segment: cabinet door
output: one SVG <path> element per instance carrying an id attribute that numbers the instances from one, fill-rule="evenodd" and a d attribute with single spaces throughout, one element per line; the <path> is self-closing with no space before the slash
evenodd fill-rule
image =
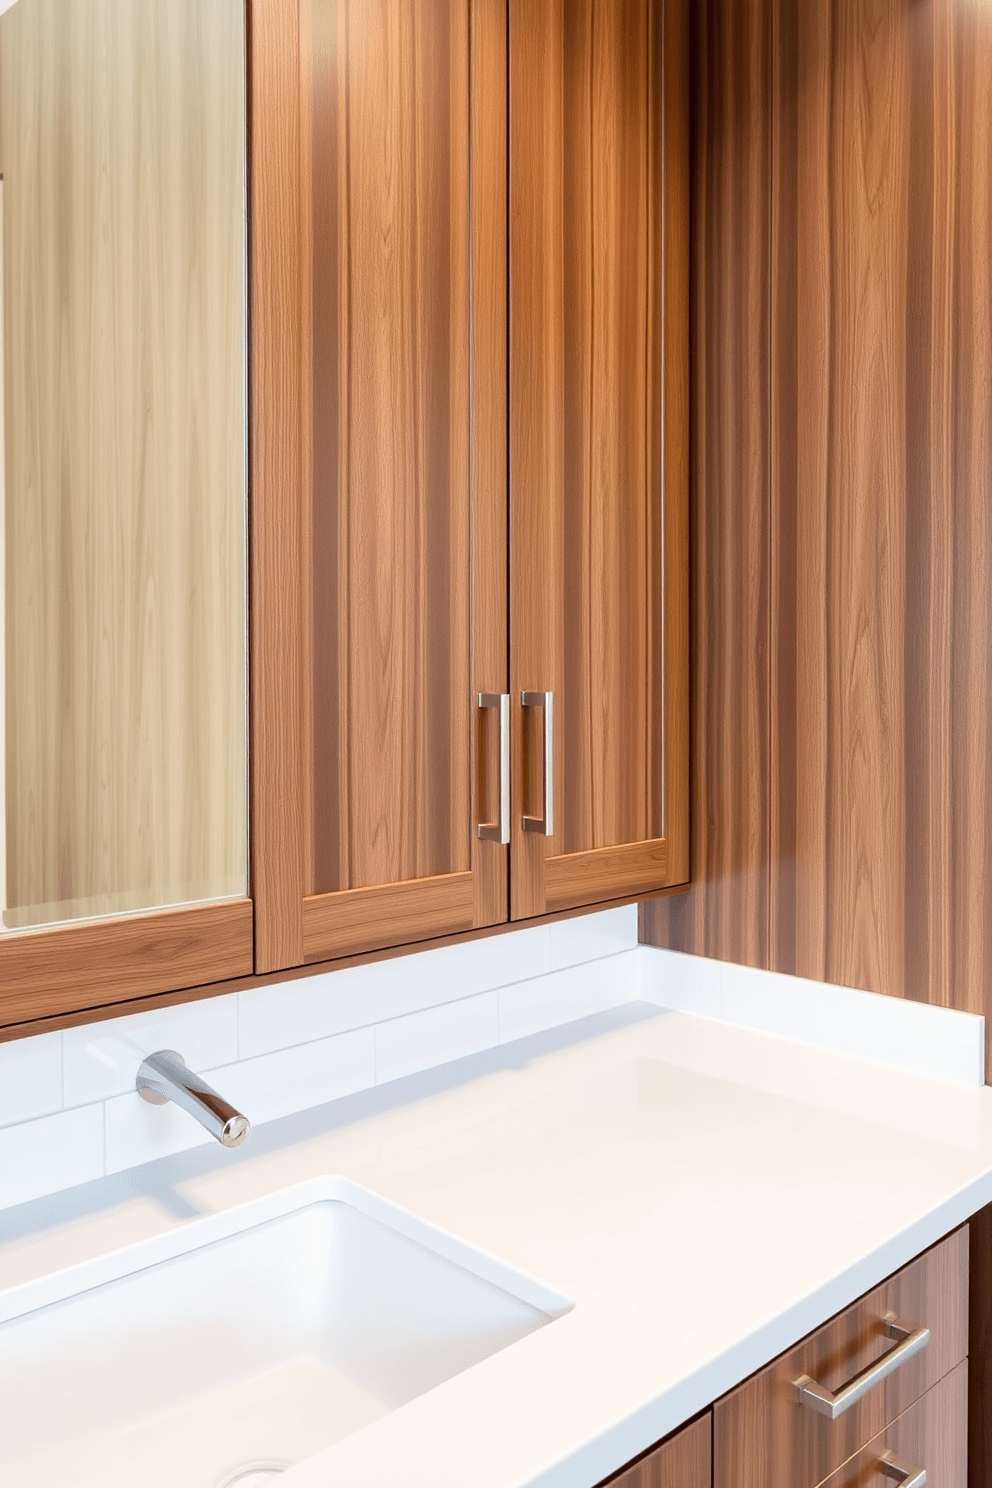
<path id="1" fill-rule="evenodd" d="M 280 343 L 286 425 L 258 438 L 292 440 L 292 362 L 303 368 L 301 466 L 273 447 L 256 491 L 260 584 L 256 586 L 256 814 L 257 970 L 314 961 L 492 924 L 507 918 L 507 847 L 488 831 L 500 818 L 500 709 L 480 706 L 479 696 L 506 693 L 506 18 L 501 0 L 299 0 L 298 97 L 272 129 L 299 129 L 299 237 L 265 240 L 274 291 L 284 300 L 265 328 Z M 299 283 L 298 321 L 274 266 L 282 258 Z M 273 180 L 290 221 L 290 192 Z"/>
<path id="2" fill-rule="evenodd" d="M 0 681 L 0 1024 L 30 1026 L 32 1021 L 251 972 L 252 908 L 247 896 L 246 581 L 245 18 L 242 0 L 105 0 L 20 0 L 0 16 Z"/>
<path id="3" fill-rule="evenodd" d="M 512 914 L 515 918 L 648 891 L 687 880 L 687 458 L 688 6 L 676 0 L 510 0 L 510 493 L 511 695 L 515 721 Z"/>
<path id="4" fill-rule="evenodd" d="M 708 1414 L 678 1432 L 633 1465 L 607 1481 L 601 1488 L 711 1488 L 711 1451 L 712 1417 Z"/>

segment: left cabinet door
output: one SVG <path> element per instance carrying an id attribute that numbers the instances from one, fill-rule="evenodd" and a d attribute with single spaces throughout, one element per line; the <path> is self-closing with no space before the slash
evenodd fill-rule
<path id="1" fill-rule="evenodd" d="M 0 15 L 0 407 L 0 1025 L 10 1027 L 251 972 L 252 908 L 248 893 L 246 689 L 246 65 L 244 0 L 18 0 Z"/>
<path id="2" fill-rule="evenodd" d="M 257 0 L 253 25 L 267 27 L 269 46 L 255 45 L 253 149 L 255 336 L 266 365 L 256 366 L 253 633 L 253 836 L 257 969 L 264 972 L 502 922 L 508 914 L 507 847 L 491 829 L 501 816 L 500 695 L 506 694 L 506 13 L 497 0 Z"/>

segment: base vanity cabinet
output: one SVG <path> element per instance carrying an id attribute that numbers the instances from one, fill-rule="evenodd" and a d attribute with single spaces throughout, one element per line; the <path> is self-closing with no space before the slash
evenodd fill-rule
<path id="1" fill-rule="evenodd" d="M 969 1229 L 955 1231 L 716 1402 L 711 1409 L 601 1484 L 600 1488 L 774 1488 L 881 1488 L 890 1483 L 912 1488 L 968 1488 Z"/>
<path id="2" fill-rule="evenodd" d="M 968 1230 L 964 1227 L 945 1239 L 718 1402 L 714 1408 L 714 1488 L 817 1488 L 828 1481 L 832 1488 L 870 1488 L 889 1482 L 912 1482 L 925 1469 L 930 1488 L 965 1488 L 967 1471 Z"/>
<path id="3" fill-rule="evenodd" d="M 712 1471 L 712 1412 L 708 1412 L 678 1431 L 636 1462 L 609 1479 L 600 1488 L 710 1488 Z"/>

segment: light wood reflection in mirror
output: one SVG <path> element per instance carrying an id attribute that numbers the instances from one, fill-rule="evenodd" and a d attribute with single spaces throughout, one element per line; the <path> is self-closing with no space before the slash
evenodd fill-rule
<path id="1" fill-rule="evenodd" d="M 247 892 L 245 591 L 245 339 L 244 24 L 241 0 L 20 0 L 0 21 L 0 163 L 4 195 L 6 663 L 6 927 Z"/>

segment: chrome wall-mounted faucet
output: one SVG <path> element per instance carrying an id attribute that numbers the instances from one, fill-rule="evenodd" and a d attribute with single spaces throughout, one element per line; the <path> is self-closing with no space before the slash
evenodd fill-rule
<path id="1" fill-rule="evenodd" d="M 174 1050 L 160 1050 L 144 1058 L 136 1076 L 136 1088 L 143 1098 L 153 1104 L 164 1104 L 170 1100 L 191 1114 L 225 1147 L 237 1147 L 245 1140 L 250 1129 L 248 1120 L 216 1092 L 213 1088 L 187 1067 L 182 1056 Z"/>

